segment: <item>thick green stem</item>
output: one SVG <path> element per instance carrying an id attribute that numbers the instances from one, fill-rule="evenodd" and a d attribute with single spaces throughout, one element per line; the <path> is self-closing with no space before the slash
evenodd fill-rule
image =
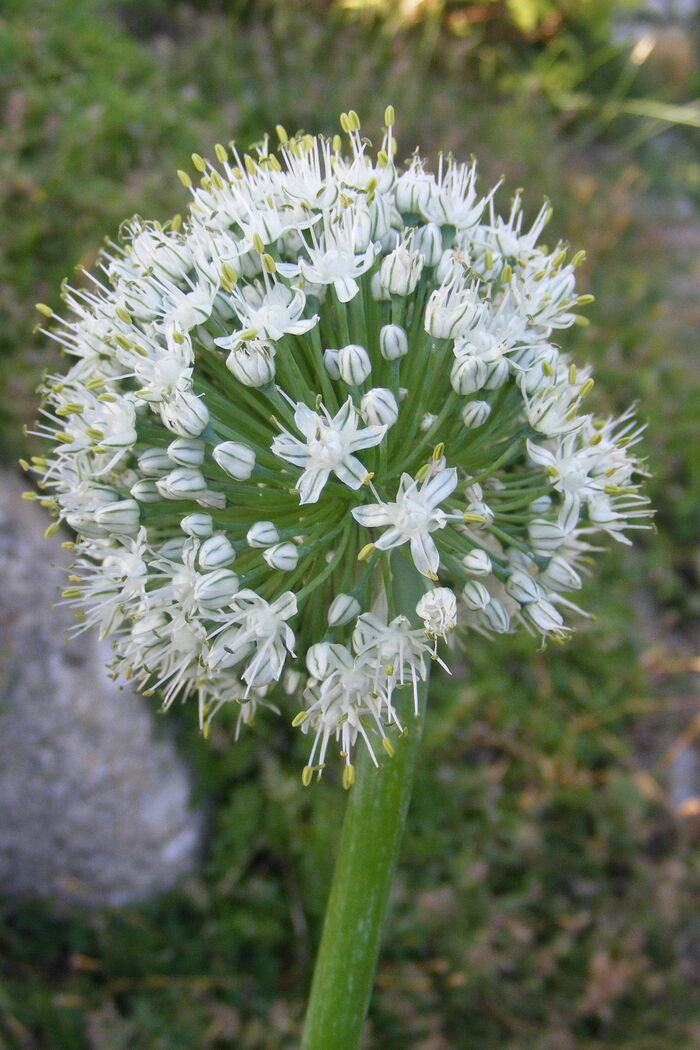
<path id="1" fill-rule="evenodd" d="M 358 1050 L 372 989 L 384 917 L 410 799 L 418 750 L 421 738 L 428 683 L 421 683 L 418 720 L 411 711 L 407 716 L 404 735 L 395 740 L 395 754 L 377 771 L 366 752 L 358 758 L 355 783 L 350 790 L 341 838 L 308 1005 L 301 1050 Z M 415 624 L 415 606 L 425 589 L 426 581 L 402 555 L 392 557 L 393 587 L 397 613 L 403 613 Z"/>

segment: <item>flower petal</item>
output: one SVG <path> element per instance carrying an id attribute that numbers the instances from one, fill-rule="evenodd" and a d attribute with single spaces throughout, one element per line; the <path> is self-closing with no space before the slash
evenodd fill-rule
<path id="1" fill-rule="evenodd" d="M 416 567 L 425 577 L 436 578 L 439 567 L 439 552 L 431 536 L 426 532 L 411 537 L 410 544 L 411 554 Z"/>
<path id="2" fill-rule="evenodd" d="M 375 528 L 390 524 L 390 519 L 386 505 L 376 503 L 357 507 L 352 509 L 352 516 L 358 523 L 368 528 Z"/>

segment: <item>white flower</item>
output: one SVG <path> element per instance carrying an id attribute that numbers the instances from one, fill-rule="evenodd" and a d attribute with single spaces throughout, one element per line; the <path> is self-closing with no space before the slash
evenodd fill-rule
<path id="1" fill-rule="evenodd" d="M 286 621 L 297 612 L 296 596 L 288 590 L 273 602 L 269 603 L 249 588 L 237 593 L 230 604 L 232 612 L 227 616 L 225 629 L 218 634 L 211 648 L 209 658 L 210 666 L 215 669 L 237 666 L 242 662 L 247 661 L 242 676 L 248 687 L 246 696 L 251 688 L 267 684 L 280 678 L 287 655 L 293 651 L 294 635 Z"/>
<path id="2" fill-rule="evenodd" d="M 298 270 L 306 281 L 322 285 L 332 284 L 339 302 L 345 303 L 354 298 L 360 290 L 356 279 L 371 267 L 375 258 L 374 244 L 366 244 L 363 250 L 357 250 L 357 242 L 364 244 L 367 239 L 359 230 L 363 214 L 349 210 L 334 215 L 324 214 L 322 231 L 319 236 L 313 227 L 311 231 L 311 244 L 306 249 L 308 260 L 301 255 L 298 265 Z"/>
<path id="3" fill-rule="evenodd" d="M 352 514 L 356 521 L 368 528 L 389 527 L 375 542 L 376 549 L 387 550 L 409 541 L 413 561 L 419 571 L 430 578 L 436 579 L 440 561 L 439 552 L 430 534 L 437 529 L 443 529 L 452 516 L 439 509 L 439 504 L 449 497 L 457 485 L 458 477 L 456 469 L 452 468 L 441 472 L 418 487 L 418 482 L 409 475 L 403 473 L 395 502 L 372 504 L 353 509 Z"/>
<path id="4" fill-rule="evenodd" d="M 625 543 L 628 529 L 648 527 L 649 514 L 640 483 L 646 472 L 630 450 L 643 432 L 630 413 L 604 420 L 583 411 L 593 376 L 553 342 L 552 333 L 571 324 L 585 299 L 574 293 L 575 264 L 559 244 L 548 250 L 537 243 L 551 212 L 547 204 L 525 228 L 520 193 L 505 216 L 498 216 L 491 193 L 478 193 L 475 166 L 440 156 L 430 166 L 416 153 L 406 167 L 395 166 L 392 114 L 375 154 L 351 110 L 341 118 L 344 140 L 279 131 L 278 150 L 265 138 L 246 154 L 218 145 L 216 164 L 192 157 L 201 176 L 188 216 L 165 226 L 133 219 L 103 251 L 94 280 L 63 289 L 66 320 L 41 306 L 45 331 L 67 357 L 65 374 L 47 376 L 36 440 L 47 442 L 46 454 L 32 457 L 42 501 L 55 519 L 48 532 L 68 524 L 75 561 L 63 600 L 81 613 L 81 624 L 109 634 L 116 660 L 137 688 L 158 692 L 165 708 L 177 698 L 195 697 L 202 728 L 225 703 L 237 703 L 236 735 L 260 711 L 274 712 L 275 682 L 304 703 L 293 722 L 313 739 L 302 782 L 321 772 L 332 741 L 342 753 L 344 786 L 353 783 L 353 748 L 363 743 L 376 764 L 407 716 L 447 635 L 458 625 L 490 638 L 519 625 L 535 635 L 563 637 L 566 617 L 583 614 L 569 598 L 587 572 L 601 532 Z M 402 603 L 400 579 L 411 567 L 408 552 L 420 574 L 441 583 L 417 602 L 417 630 Z"/>
<path id="5" fill-rule="evenodd" d="M 382 440 L 387 426 L 371 426 L 359 430 L 357 413 L 351 398 L 346 401 L 333 418 L 323 407 L 323 414 L 315 412 L 302 403 L 295 405 L 294 422 L 306 441 L 301 441 L 285 431 L 274 440 L 271 447 L 275 454 L 303 470 L 296 486 L 300 496 L 300 504 L 316 503 L 332 471 L 345 484 L 356 490 L 367 480 L 367 470 L 353 453 L 375 446 Z"/>
<path id="6" fill-rule="evenodd" d="M 432 292 L 425 310 L 424 327 L 429 334 L 439 339 L 453 339 L 466 333 L 471 327 L 478 324 L 485 311 L 484 304 L 480 297 L 477 282 L 467 283 L 463 275 L 459 274 L 455 276 L 450 276 L 446 282 Z"/>
<path id="7" fill-rule="evenodd" d="M 232 348 L 226 360 L 226 366 L 237 379 L 246 386 L 255 388 L 264 386 L 272 381 L 275 375 L 275 349 L 274 344 L 258 339 L 251 339 L 244 343 L 239 343 Z"/>
<path id="8" fill-rule="evenodd" d="M 310 318 L 303 318 L 306 299 L 304 293 L 299 289 L 293 289 L 282 283 L 276 282 L 264 287 L 259 281 L 247 286 L 244 291 L 234 290 L 231 294 L 232 302 L 244 330 L 252 332 L 255 338 L 274 342 L 278 341 L 286 334 L 300 335 L 307 332 L 317 324 L 319 315 L 314 315 Z M 240 332 L 234 332 L 231 336 L 215 340 L 216 344 L 224 349 L 230 349 L 240 342 Z"/>
<path id="9" fill-rule="evenodd" d="M 383 259 L 380 269 L 380 278 L 383 288 L 393 295 L 408 297 L 415 289 L 423 268 L 424 263 L 422 254 L 412 247 L 412 238 L 397 244 L 393 251 Z"/>
<path id="10" fill-rule="evenodd" d="M 457 601 L 454 593 L 450 588 L 441 587 L 429 589 L 416 605 L 416 613 L 424 622 L 425 633 L 430 637 L 436 638 L 440 637 L 444 638 L 455 629 L 457 622 Z"/>

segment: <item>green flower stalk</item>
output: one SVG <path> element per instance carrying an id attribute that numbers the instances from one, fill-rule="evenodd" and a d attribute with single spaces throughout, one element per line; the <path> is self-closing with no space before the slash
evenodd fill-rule
<path id="1" fill-rule="evenodd" d="M 548 250 L 537 243 L 551 211 L 546 204 L 527 227 L 518 193 L 503 216 L 477 187 L 476 166 L 441 156 L 433 172 L 417 153 L 403 166 L 396 163 L 391 106 L 379 150 L 374 154 L 353 111 L 340 117 L 344 137 L 278 134 L 247 153 L 217 145 L 215 164 L 193 154 L 199 184 L 180 173 L 193 198 L 186 218 L 163 225 L 133 219 L 80 287 L 65 287 L 66 318 L 40 307 L 72 363 L 65 375 L 47 378 L 39 432 L 51 447 L 33 462 L 47 507 L 75 532 L 75 565 L 63 598 L 113 642 L 116 666 L 147 692 L 159 691 L 165 706 L 195 696 L 204 730 L 224 703 L 238 704 L 238 730 L 262 709 L 288 717 L 309 740 L 303 784 L 321 775 L 336 749 L 346 789 L 356 778 L 356 751 L 364 748 L 363 769 L 384 767 L 415 727 L 433 660 L 443 664 L 450 635 L 495 637 L 521 627 L 542 638 L 566 636 L 570 614 L 582 614 L 571 598 L 603 533 L 625 543 L 628 529 L 648 527 L 649 509 L 638 483 L 643 472 L 631 449 L 642 432 L 629 412 L 610 420 L 586 410 L 592 370 L 574 363 L 554 341 L 588 298 L 575 293 L 576 257 L 561 243 Z"/>

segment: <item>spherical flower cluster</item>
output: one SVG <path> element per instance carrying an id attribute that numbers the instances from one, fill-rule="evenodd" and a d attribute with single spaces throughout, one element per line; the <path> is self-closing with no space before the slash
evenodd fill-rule
<path id="1" fill-rule="evenodd" d="M 560 638 L 570 630 L 565 620 L 599 534 L 627 543 L 626 529 L 644 526 L 649 513 L 637 480 L 642 470 L 630 450 L 641 432 L 629 413 L 607 420 L 585 409 L 592 371 L 575 365 L 554 343 L 555 333 L 576 320 L 575 265 L 564 246 L 537 247 L 549 206 L 527 227 L 519 194 L 504 217 L 495 211 L 493 193 L 478 194 L 475 167 L 441 156 L 434 173 L 417 153 L 402 167 L 395 164 L 391 107 L 380 150 L 372 154 L 353 111 L 340 118 L 346 141 L 284 132 L 245 154 L 217 145 L 215 165 L 194 154 L 199 184 L 180 172 L 193 197 L 186 221 L 127 223 L 120 244 L 109 244 L 88 283 L 63 291 L 70 315 L 63 321 L 46 308 L 50 333 L 73 359 L 66 375 L 47 379 L 40 432 L 52 447 L 33 462 L 47 506 L 76 533 L 72 579 L 63 597 L 113 641 L 117 662 L 142 689 L 160 691 L 165 703 L 196 695 L 203 728 L 224 702 L 239 702 L 239 726 L 287 697 L 294 723 L 310 736 L 305 782 L 323 768 L 330 743 L 338 744 L 349 785 L 358 738 L 376 758 L 410 717 L 433 658 L 454 629 L 492 637 L 522 626 L 538 636 Z M 396 612 L 391 576 L 410 560 L 426 582 L 413 618 Z"/>

